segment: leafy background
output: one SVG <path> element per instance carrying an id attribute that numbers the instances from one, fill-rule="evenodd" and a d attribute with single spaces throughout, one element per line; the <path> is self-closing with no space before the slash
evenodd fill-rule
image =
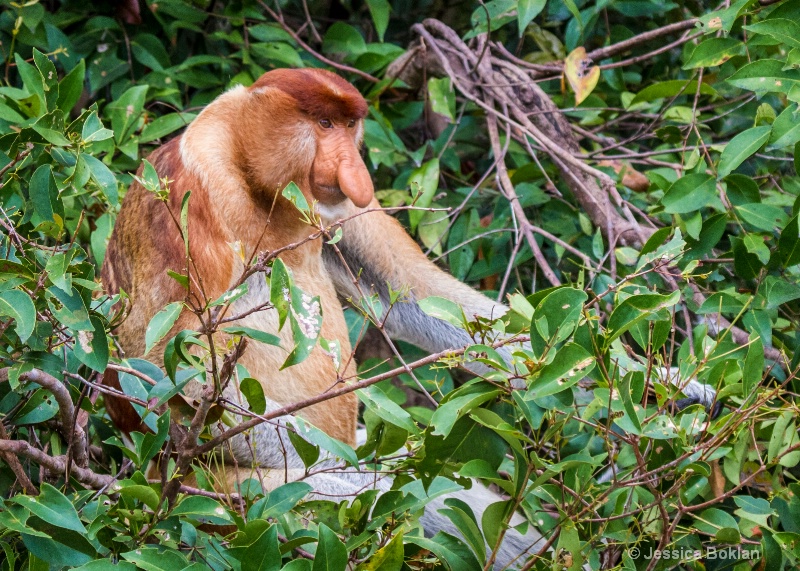
<path id="1" fill-rule="evenodd" d="M 3 568 L 248 569 L 485 569 L 513 511 L 520 510 L 549 540 L 550 549 L 518 562 L 525 568 L 707 568 L 795 569 L 800 553 L 799 445 L 796 394 L 800 185 L 796 170 L 800 152 L 800 2 L 742 1 L 713 5 L 696 2 L 537 0 L 445 3 L 374 0 L 359 2 L 32 2 L 0 2 L 0 175 L 0 430 Z M 172 341 L 173 366 L 164 371 L 143 360 L 117 361 L 111 329 L 120 318 L 96 279 L 121 200 L 145 154 L 188 124 L 202 107 L 230 86 L 251 83 L 268 69 L 287 67 L 332 66 L 355 84 L 370 102 L 364 148 L 381 202 L 396 213 L 430 256 L 458 278 L 498 297 L 511 293 L 512 316 L 503 322 L 471 324 L 442 300 L 430 300 L 426 308 L 478 333 L 485 343 L 475 350 L 498 374 L 480 381 L 429 363 L 415 365 L 416 381 L 406 374 L 362 386 L 363 420 L 371 437 L 356 451 L 311 429 L 295 438 L 312 473 L 320 448 L 361 469 L 393 470 L 400 491 L 362 493 L 352 504 L 308 499 L 303 481 L 265 493 L 255 481 L 231 495 L 216 489 L 198 458 L 195 486 L 167 492 L 166 481 L 146 479 L 145 465 L 182 429 L 163 404 L 203 368 L 187 354 L 192 336 Z M 465 535 L 423 538 L 416 519 L 430 497 L 466 484 L 479 477 L 506 495 L 478 520 L 466 504 L 451 503 L 445 513 Z M 125 447 L 105 413 L 99 378 L 108 366 L 118 370 L 124 391 L 152 430 Z M 658 371 L 670 365 L 715 387 L 725 407 L 713 421 L 699 405 L 666 414 L 675 391 Z M 386 349 L 373 327 L 359 344 L 363 379 L 373 379 L 424 354 L 400 343 L 399 356 Z M 531 349 L 516 353 L 515 364 L 528 389 L 510 392 L 503 362 L 490 347 L 504 331 L 531 336 Z M 547 112 L 567 119 L 566 132 L 538 134 L 514 111 L 530 99 L 546 106 L 522 115 L 534 123 Z M 697 561 L 636 558 L 633 547 L 699 552 Z M 149 336 L 163 337 L 176 314 L 174 306 L 158 317 Z M 371 308 L 349 310 L 355 340 Z M 264 413 L 255 383 L 246 394 L 252 413 Z M 504 69 L 523 74 L 524 82 L 480 75 Z M 465 73 L 448 73 L 447 63 L 466 62 Z M 607 478 L 609 457 L 619 470 Z M 161 184 L 143 172 L 153 191 Z M 415 50 L 421 35 L 429 51 Z M 602 209 L 586 207 L 592 195 Z"/>

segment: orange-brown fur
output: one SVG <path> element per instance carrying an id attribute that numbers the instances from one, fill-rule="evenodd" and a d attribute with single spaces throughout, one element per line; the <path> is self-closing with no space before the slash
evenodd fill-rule
<path id="1" fill-rule="evenodd" d="M 186 292 L 166 271 L 186 272 L 184 249 L 177 226 L 167 209 L 178 219 L 183 195 L 191 191 L 188 221 L 191 259 L 191 297 L 213 300 L 234 284 L 244 268 L 232 245 L 239 242 L 247 258 L 257 251 L 273 250 L 307 237 L 313 230 L 302 222 L 295 208 L 276 193 L 293 180 L 312 201 L 316 197 L 309 180 L 315 155 L 314 140 L 297 141 L 298 124 L 313 128 L 314 120 L 291 95 L 274 86 L 285 71 L 269 73 L 247 91 L 240 88 L 228 93 L 206 109 L 186 133 L 155 150 L 149 158 L 160 177 L 169 178 L 170 198 L 164 205 L 136 182 L 130 187 L 107 251 L 102 276 L 108 292 L 126 291 L 133 301 L 128 316 L 116 331 L 127 358 L 144 355 L 144 331 L 151 318 L 168 302 L 184 300 Z M 262 380 L 267 398 L 285 404 L 316 395 L 329 388 L 338 376 L 330 358 L 317 347 L 305 362 L 278 372 L 292 346 L 291 333 L 283 331 L 283 350 L 253 342 L 240 361 L 254 377 Z M 297 287 L 320 297 L 324 315 L 321 336 L 341 341 L 345 356 L 350 350 L 342 309 L 330 280 L 326 279 L 320 256 L 321 243 L 318 239 L 280 256 L 294 272 Z M 346 395 L 329 404 L 307 408 L 302 415 L 328 433 L 347 442 L 354 443 L 357 409 L 356 395 Z M 362 119 L 367 106 L 355 90 L 333 74 L 303 72 L 302 76 L 313 89 L 329 83 L 339 92 L 342 111 L 333 120 Z M 135 414 L 126 403 L 111 400 L 109 411 L 116 415 L 119 423 L 131 427 L 130 414 Z M 200 326 L 188 310 L 181 316 L 175 330 Z M 315 105 L 309 97 L 303 106 L 315 113 L 336 111 L 336 105 Z M 349 153 L 358 156 L 356 131 L 351 128 Z M 328 184 L 337 184 L 335 173 L 321 172 Z M 338 137 L 337 146 L 347 145 L 348 137 Z M 149 357 L 158 362 L 160 346 Z M 334 156 L 329 168 L 338 167 Z M 368 175 L 362 161 L 359 167 Z"/>
<path id="2" fill-rule="evenodd" d="M 149 158 L 160 176 L 170 179 L 167 205 L 135 183 L 126 197 L 110 242 L 102 274 L 108 292 L 126 291 L 132 300 L 128 315 L 117 330 L 126 357 L 143 356 L 145 328 L 155 313 L 168 303 L 185 299 L 187 293 L 166 271 L 186 272 L 185 251 L 176 223 L 184 193 L 190 192 L 188 228 L 191 259 L 189 299 L 196 303 L 214 299 L 237 283 L 245 268 L 244 259 L 304 240 L 314 231 L 280 192 L 293 180 L 327 225 L 345 218 L 341 239 L 334 248 L 317 237 L 279 256 L 293 272 L 295 284 L 308 294 L 319 296 L 323 316 L 320 336 L 338 342 L 345 365 L 343 370 L 317 346 L 301 364 L 279 370 L 294 343 L 288 326 L 279 332 L 276 309 L 250 313 L 239 318 L 237 324 L 280 335 L 282 348 L 251 341 L 239 361 L 262 385 L 271 410 L 323 393 L 341 378 L 354 378 L 349 338 L 340 298 L 358 299 L 363 295 L 378 294 L 383 306 L 382 325 L 389 336 L 414 343 L 429 351 L 445 351 L 475 342 L 464 330 L 424 313 L 416 300 L 433 295 L 446 297 L 462 305 L 467 316 L 500 317 L 506 309 L 435 267 L 397 221 L 378 209 L 370 177 L 358 152 L 367 104 L 352 86 L 330 73 L 317 70 L 278 70 L 266 74 L 248 89 L 234 88 L 210 104 L 181 136 L 157 149 Z M 231 492 L 236 483 L 258 475 L 265 490 L 301 477 L 326 498 L 351 497 L 372 486 L 386 490 L 392 483 L 356 469 L 309 474 L 286 435 L 298 419 L 285 414 L 270 424 L 262 424 L 225 442 L 224 461 L 236 460 L 232 465 L 216 464 L 212 470 L 218 484 Z M 356 438 L 357 400 L 353 393 L 300 410 L 299 414 L 330 435 L 353 445 Z M 256 274 L 247 279 L 248 293 L 229 308 L 229 315 L 239 315 L 269 299 L 263 276 Z M 503 567 L 540 537 L 523 537 L 509 530 L 497 559 Z M 138 416 L 127 402 L 108 397 L 107 410 L 120 427 L 129 431 L 139 424 Z M 432 506 L 420 519 L 429 534 L 441 529 L 459 533 Z M 484 488 L 472 488 L 467 499 L 479 514 L 499 497 Z M 194 314 L 185 310 L 173 330 L 200 327 Z M 233 402 L 242 399 L 235 382 L 227 386 L 225 397 Z M 404 301 L 390 307 L 390 290 L 408 292 Z M 201 383 L 193 383 L 185 391 L 190 398 L 199 396 Z M 476 373 L 487 373 L 485 365 L 471 362 L 465 365 Z M 147 356 L 159 362 L 165 341 Z M 333 467 L 334 458 L 322 458 L 322 466 Z M 119 381 L 112 373 L 105 380 L 111 385 Z M 511 363 L 508 348 L 498 350 Z"/>
<path id="3" fill-rule="evenodd" d="M 155 150 L 149 159 L 160 176 L 169 178 L 169 201 L 164 205 L 136 182 L 127 194 L 108 248 L 102 274 L 108 292 L 126 291 L 131 299 L 129 315 L 116 331 L 126 357 L 141 357 L 144 352 L 144 331 L 151 318 L 168 303 L 185 299 L 186 292 L 166 271 L 185 272 L 187 263 L 176 222 L 184 194 L 191 191 L 188 220 L 191 259 L 189 296 L 197 303 L 215 299 L 237 282 L 245 266 L 235 249 L 243 251 L 245 258 L 304 240 L 314 231 L 279 192 L 293 180 L 327 223 L 351 216 L 367 206 L 377 207 L 369 174 L 358 151 L 367 104 L 354 88 L 336 75 L 318 70 L 279 70 L 267 73 L 250 88 L 236 88 L 220 96 L 202 112 L 183 135 Z M 392 309 L 385 325 L 390 334 L 435 352 L 473 342 L 464 332 L 421 312 L 414 301 L 432 295 L 444 296 L 464 305 L 467 315 L 500 316 L 506 309 L 435 267 L 397 221 L 382 212 L 368 212 L 345 223 L 340 246 L 350 270 L 317 238 L 281 254 L 281 259 L 292 269 L 297 287 L 320 298 L 323 312 L 321 336 L 338 342 L 347 367 L 338 372 L 332 359 L 317 346 L 303 363 L 279 370 L 293 344 L 288 326 L 280 333 L 282 348 L 251 342 L 240 361 L 262 385 L 267 399 L 280 404 L 293 403 L 328 390 L 340 378 L 355 374 L 340 297 L 356 299 L 372 290 L 387 298 L 387 281 L 395 291 L 411 287 L 409 301 Z M 355 441 L 357 397 L 353 393 L 302 410 L 299 414 L 332 436 L 351 444 Z M 237 324 L 279 334 L 275 309 L 244 316 Z M 109 413 L 123 427 L 139 421 L 128 403 L 109 398 Z M 173 330 L 198 328 L 200 324 L 191 312 L 184 311 Z M 158 363 L 164 343 L 147 356 Z M 189 396 L 199 395 L 198 385 L 187 388 Z"/>

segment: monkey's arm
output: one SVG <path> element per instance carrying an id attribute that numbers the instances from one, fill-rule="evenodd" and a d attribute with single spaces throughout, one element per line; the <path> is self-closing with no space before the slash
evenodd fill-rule
<path id="1" fill-rule="evenodd" d="M 412 343 L 430 352 L 437 352 L 463 347 L 475 342 L 466 331 L 424 313 L 416 302 L 428 296 L 444 297 L 461 305 L 467 317 L 477 316 L 495 318 L 506 314 L 508 308 L 459 281 L 440 269 L 427 258 L 416 243 L 396 220 L 384 212 L 370 212 L 347 221 L 343 226 L 342 238 L 334 247 L 326 245 L 323 249 L 326 268 L 331 275 L 338 293 L 343 297 L 358 300 L 364 295 L 379 294 L 386 317 L 384 327 L 390 337 Z M 714 408 L 713 413 L 718 413 L 716 393 L 712 387 L 692 379 L 681 381 L 676 374 L 664 375 L 671 384 L 678 386 L 687 397 L 676 402 L 679 409 L 695 403 Z M 389 285 L 394 290 L 410 288 L 406 301 L 397 303 L 389 311 Z M 487 366 L 474 362 L 467 367 L 477 374 L 486 373 Z M 506 347 L 500 347 L 499 352 L 510 364 L 512 352 Z M 370 207 L 379 207 L 377 200 Z"/>
<path id="2" fill-rule="evenodd" d="M 418 305 L 418 300 L 431 296 L 443 297 L 460 305 L 468 318 L 481 317 L 496 318 L 505 314 L 509 309 L 459 281 L 437 267 L 426 257 L 416 243 L 395 219 L 383 212 L 370 212 L 344 222 L 342 239 L 334 246 L 324 246 L 323 253 L 326 268 L 332 278 L 337 291 L 342 297 L 357 300 L 364 296 L 378 294 L 383 307 L 384 328 L 391 338 L 412 343 L 430 352 L 438 352 L 463 347 L 475 342 L 467 332 L 442 320 L 427 315 Z M 404 298 L 390 307 L 390 288 L 395 291 L 408 291 Z M 486 371 L 481 364 L 469 367 L 475 372 Z M 500 353 L 510 362 L 510 352 L 503 348 Z M 372 207 L 378 207 L 377 202 L 373 202 Z"/>

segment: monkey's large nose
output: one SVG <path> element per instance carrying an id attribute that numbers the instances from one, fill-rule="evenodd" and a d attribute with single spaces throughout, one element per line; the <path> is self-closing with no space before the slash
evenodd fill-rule
<path id="1" fill-rule="evenodd" d="M 337 176 L 339 187 L 344 195 L 348 197 L 357 207 L 362 208 L 366 207 L 372 200 L 374 193 L 374 189 L 372 181 L 368 171 L 360 155 L 355 153 L 355 156 L 343 157 L 339 164 L 337 171 Z"/>

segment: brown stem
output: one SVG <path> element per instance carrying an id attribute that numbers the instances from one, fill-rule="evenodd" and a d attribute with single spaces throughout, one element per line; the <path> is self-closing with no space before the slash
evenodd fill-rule
<path id="1" fill-rule="evenodd" d="M 595 61 L 598 61 L 626 51 L 639 44 L 648 42 L 662 36 L 691 29 L 695 27 L 698 21 L 695 17 L 687 20 L 667 25 L 632 37 L 612 45 L 596 49 L 588 53 L 587 57 Z"/>
<path id="2" fill-rule="evenodd" d="M 25 494 L 38 495 L 39 491 L 37 487 L 31 481 L 16 455 L 7 451 L 2 451 L 2 457 L 14 473 Z M 0 422 L 0 439 L 9 441 L 9 437 L 2 422 Z"/>
<path id="3" fill-rule="evenodd" d="M 0 440 L 0 452 L 8 452 L 29 458 L 51 472 L 66 475 L 67 467 L 67 456 L 51 456 L 22 440 Z M 97 489 L 105 488 L 113 484 L 115 480 L 112 476 L 99 474 L 87 468 L 75 465 L 71 467 L 70 475 L 82 483 Z"/>
<path id="4" fill-rule="evenodd" d="M 368 387 L 390 378 L 406 373 L 408 369 L 415 369 L 425 365 L 433 363 L 445 356 L 456 356 L 463 355 L 467 347 L 456 350 L 448 350 L 433 354 L 408 364 L 369 378 L 349 384 L 340 388 L 331 390 L 307 399 L 290 404 L 275 410 L 265 415 L 242 423 L 216 436 L 210 440 L 192 450 L 193 456 L 208 453 L 232 437 L 248 430 L 266 421 L 272 420 L 281 416 L 290 415 L 310 406 Z M 498 341 L 490 345 L 495 348 L 514 343 L 529 341 L 529 336 L 515 336 Z"/>
<path id="5" fill-rule="evenodd" d="M 58 405 L 62 436 L 75 453 L 75 463 L 84 469 L 88 464 L 88 448 L 86 435 L 82 428 L 74 423 L 75 409 L 68 388 L 60 381 L 54 377 L 40 370 L 35 369 L 19 375 L 19 380 L 33 382 L 43 387 L 52 393 Z M 0 369 L 0 382 L 7 382 L 9 368 Z"/>

